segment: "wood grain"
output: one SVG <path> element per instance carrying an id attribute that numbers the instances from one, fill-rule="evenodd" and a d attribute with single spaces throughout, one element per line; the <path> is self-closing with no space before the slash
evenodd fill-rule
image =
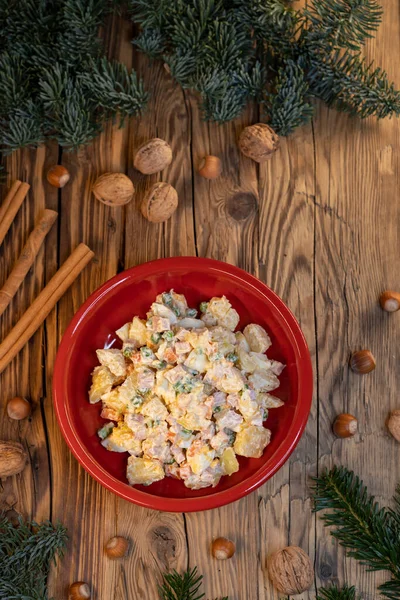
<path id="1" fill-rule="evenodd" d="M 336 462 L 356 469 L 380 501 L 388 503 L 400 476 L 397 444 L 385 431 L 384 421 L 390 409 L 398 408 L 400 315 L 384 313 L 377 304 L 380 291 L 399 288 L 398 268 L 400 207 L 398 202 L 400 133 L 400 121 L 357 121 L 318 104 L 315 120 L 284 141 L 269 163 L 259 166 L 239 153 L 236 141 L 243 127 L 259 119 L 258 107 L 251 107 L 236 121 L 222 126 L 203 122 L 195 98 L 175 85 L 161 64 L 148 62 L 129 42 L 133 34 L 130 22 L 115 16 L 104 33 L 109 54 L 141 72 L 152 95 L 148 112 L 122 129 L 108 125 L 100 138 L 77 154 L 61 152 L 55 145 L 16 153 L 7 159 L 9 183 L 18 178 L 32 185 L 4 241 L 0 255 L 0 280 L 3 284 L 43 208 L 58 211 L 59 217 L 11 305 L 1 317 L 0 330 L 3 338 L 80 241 L 95 250 L 95 259 L 53 310 L 37 333 L 0 377 L 0 438 L 21 441 L 30 452 L 30 464 L 21 475 L 8 479 L 0 492 L 0 507 L 39 519 L 62 520 L 69 529 L 70 539 L 66 559 L 51 572 L 49 594 L 59 600 L 66 600 L 68 584 L 79 578 L 90 582 L 96 600 L 155 600 L 162 571 L 197 565 L 204 576 L 207 599 L 229 594 L 229 600 L 278 600 L 265 572 L 268 554 L 290 543 L 300 545 L 315 561 L 315 588 L 296 598 L 314 600 L 316 587 L 332 583 L 355 583 L 366 600 L 377 600 L 376 586 L 385 574 L 369 574 L 338 548 L 311 509 L 310 477 Z M 258 276 L 279 294 L 299 319 L 312 355 L 315 377 L 314 403 L 306 431 L 292 457 L 280 471 L 258 491 L 236 503 L 205 513 L 182 515 L 152 512 L 125 502 L 102 488 L 83 471 L 67 448 L 56 423 L 51 400 L 51 378 L 57 346 L 71 317 L 90 292 L 118 271 L 161 256 L 196 255 L 220 259 L 239 266 Z M 384 0 L 384 23 L 367 50 L 369 58 L 375 57 L 399 86 L 400 18 L 397 0 Z M 125 207 L 107 208 L 90 195 L 91 183 L 104 171 L 126 172 L 135 183 L 136 198 Z M 164 224 L 150 224 L 138 210 L 144 193 L 156 181 L 168 181 L 178 190 L 179 210 Z M 160 175 L 143 176 L 132 167 L 135 149 L 150 137 L 160 137 L 172 144 L 174 160 Z M 377 358 L 377 370 L 363 378 L 352 373 L 346 364 L 351 351 L 369 347 Z M 336 413 L 351 412 L 359 419 L 359 432 L 352 440 L 335 440 L 330 428 Z M 35 408 L 30 421 L 14 422 L 6 416 L 6 401 L 16 394 L 30 397 Z M 120 561 L 109 561 L 102 550 L 107 539 L 118 532 L 132 541 L 130 556 Z M 232 560 L 218 563 L 210 557 L 210 544 L 217 535 L 235 539 L 238 549 Z M 203 180 L 197 172 L 199 162 L 206 153 L 220 156 L 224 170 L 216 181 Z M 49 166 L 62 162 L 71 173 L 71 181 L 60 191 L 48 185 L 45 176 Z"/>

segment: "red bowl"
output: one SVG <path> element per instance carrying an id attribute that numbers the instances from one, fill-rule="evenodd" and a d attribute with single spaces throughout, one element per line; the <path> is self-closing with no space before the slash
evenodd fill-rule
<path id="1" fill-rule="evenodd" d="M 165 511 L 189 512 L 214 508 L 234 501 L 257 489 L 284 464 L 296 446 L 306 425 L 312 400 L 312 369 L 308 347 L 296 319 L 278 296 L 257 279 L 238 268 L 215 260 L 191 257 L 182 257 L 156 260 L 125 271 L 111 279 L 90 296 L 73 318 L 64 335 L 57 354 L 53 383 L 53 397 L 57 418 L 66 442 L 81 465 L 100 483 L 123 498 L 145 507 Z M 114 331 L 137 315 L 143 318 L 157 294 L 171 288 L 186 296 L 190 306 L 198 306 L 199 302 L 225 294 L 240 316 L 239 329 L 252 322 L 265 326 L 273 342 L 267 356 L 287 364 L 280 378 L 280 388 L 274 393 L 285 401 L 285 406 L 270 410 L 267 425 L 272 432 L 272 439 L 260 459 L 239 458 L 240 470 L 232 476 L 223 477 L 217 487 L 190 491 L 181 481 L 167 478 L 148 487 L 128 485 L 125 475 L 128 454 L 107 451 L 100 443 L 96 430 L 105 422 L 100 418 L 100 405 L 89 405 L 88 396 L 92 371 L 97 362 L 95 349 L 119 345 Z"/>

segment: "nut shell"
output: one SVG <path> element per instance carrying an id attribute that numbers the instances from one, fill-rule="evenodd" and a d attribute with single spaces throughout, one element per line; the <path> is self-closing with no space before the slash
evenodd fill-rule
<path id="1" fill-rule="evenodd" d="M 314 573 L 310 558 L 301 548 L 294 546 L 289 546 L 270 556 L 268 560 L 268 570 L 270 579 L 276 589 L 281 592 L 288 595 L 295 594 L 299 594 L 309 589 L 313 583 L 314 577 Z"/>
<path id="2" fill-rule="evenodd" d="M 134 158 L 134 167 L 142 173 L 145 174 L 152 174 L 160 172 L 170 164 L 172 160 L 172 150 L 169 144 L 165 141 L 159 138 L 153 138 L 140 146 Z"/>
<path id="3" fill-rule="evenodd" d="M 15 420 L 21 420 L 28 417 L 31 413 L 31 405 L 27 399 L 22 397 L 15 397 L 8 401 L 7 406 L 7 413 L 9 417 Z"/>
<path id="4" fill-rule="evenodd" d="M 221 160 L 216 156 L 208 155 L 203 158 L 200 162 L 198 172 L 202 177 L 212 180 L 220 176 L 222 171 Z"/>
<path id="5" fill-rule="evenodd" d="M 170 184 L 162 182 L 158 182 L 151 187 L 144 197 L 141 206 L 141 211 L 144 217 L 150 221 L 155 223 L 159 223 L 168 220 L 178 207 L 178 196 L 176 190 Z"/>
<path id="6" fill-rule="evenodd" d="M 400 293 L 388 290 L 382 293 L 379 300 L 382 308 L 384 310 L 387 312 L 397 312 L 400 308 Z"/>
<path id="7" fill-rule="evenodd" d="M 278 148 L 280 143 L 279 137 L 271 127 L 263 123 L 259 123 L 246 127 L 241 134 L 239 140 L 239 148 L 244 155 L 259 163 L 261 163 L 269 159 Z"/>
<path id="8" fill-rule="evenodd" d="M 91 596 L 89 585 L 87 583 L 80 581 L 70 584 L 68 600 L 90 600 Z"/>
<path id="9" fill-rule="evenodd" d="M 224 537 L 220 537 L 215 539 L 212 544 L 212 556 L 218 560 L 225 560 L 231 558 L 235 554 L 236 548 L 234 542 Z"/>
<path id="10" fill-rule="evenodd" d="M 47 180 L 51 185 L 55 187 L 60 188 L 64 187 L 70 178 L 70 174 L 68 170 L 62 165 L 56 165 L 51 167 L 47 173 Z"/>
<path id="11" fill-rule="evenodd" d="M 24 448 L 20 443 L 12 441 L 0 441 L 0 479 L 15 475 L 21 472 L 24 468 L 27 462 L 28 456 Z"/>
<path id="12" fill-rule="evenodd" d="M 400 409 L 399 411 L 398 409 L 391 412 L 387 421 L 387 427 L 392 436 L 399 442 L 400 442 Z"/>
<path id="13" fill-rule="evenodd" d="M 124 173 L 106 173 L 97 178 L 92 187 L 92 191 L 95 197 L 101 202 L 109 206 L 119 206 L 127 204 L 132 200 L 134 193 L 134 186 L 131 180 Z"/>
<path id="14" fill-rule="evenodd" d="M 350 366 L 352 370 L 356 373 L 361 374 L 366 374 L 374 370 L 376 366 L 376 362 L 374 357 L 369 350 L 361 350 L 353 353 L 350 359 Z"/>
<path id="15" fill-rule="evenodd" d="M 105 546 L 105 551 L 108 557 L 114 559 L 123 557 L 127 555 L 129 548 L 129 541 L 125 537 L 119 536 L 114 536 L 108 540 Z"/>
<path id="16" fill-rule="evenodd" d="M 347 438 L 351 437 L 356 433 L 358 425 L 358 421 L 352 414 L 343 413 L 337 416 L 333 424 L 333 430 L 336 436 L 342 438 Z"/>

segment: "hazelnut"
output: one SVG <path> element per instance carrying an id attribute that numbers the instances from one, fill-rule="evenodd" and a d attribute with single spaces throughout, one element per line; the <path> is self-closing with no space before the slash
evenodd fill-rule
<path id="1" fill-rule="evenodd" d="M 400 293 L 392 291 L 384 291 L 381 295 L 379 299 L 382 309 L 388 312 L 395 312 L 399 310 L 400 306 Z"/>
<path id="2" fill-rule="evenodd" d="M 279 137 L 271 127 L 263 123 L 259 123 L 246 127 L 241 134 L 239 140 L 239 148 L 244 155 L 259 163 L 263 162 L 271 157 L 271 155 L 279 148 Z"/>
<path id="3" fill-rule="evenodd" d="M 168 220 L 175 211 L 178 205 L 178 196 L 176 191 L 170 184 L 162 182 L 158 182 L 151 187 L 144 197 L 141 206 L 141 211 L 144 217 L 150 221 L 156 223 L 162 222 Z"/>
<path id="4" fill-rule="evenodd" d="M 127 204 L 132 200 L 134 193 L 134 186 L 131 180 L 124 173 L 106 173 L 97 178 L 92 187 L 92 191 L 96 199 L 109 206 L 118 206 Z"/>
<path id="5" fill-rule="evenodd" d="M 129 548 L 129 541 L 125 537 L 119 536 L 114 536 L 109 540 L 105 546 L 105 551 L 108 557 L 113 559 L 117 558 L 121 558 L 125 556 L 128 552 Z"/>
<path id="6" fill-rule="evenodd" d="M 8 401 L 7 406 L 7 410 L 8 416 L 12 419 L 17 420 L 21 420 L 27 418 L 31 413 L 31 406 L 28 400 L 22 397 L 15 397 Z"/>
<path id="7" fill-rule="evenodd" d="M 234 555 L 236 548 L 234 542 L 224 537 L 220 537 L 215 539 L 212 543 L 212 556 L 218 560 L 225 560 L 230 558 Z"/>
<path id="8" fill-rule="evenodd" d="M 56 165 L 51 167 L 47 173 L 47 180 L 51 185 L 55 187 L 60 188 L 64 187 L 69 180 L 70 176 L 69 172 L 64 166 L 60 165 Z"/>
<path id="9" fill-rule="evenodd" d="M 68 600 L 87 600 L 91 598 L 91 594 L 90 589 L 87 583 L 80 581 L 70 584 Z"/>
<path id="10" fill-rule="evenodd" d="M 351 414 L 344 413 L 337 416 L 333 424 L 333 431 L 336 436 L 341 438 L 345 438 L 352 437 L 356 433 L 358 425 L 357 419 Z"/>
<path id="11" fill-rule="evenodd" d="M 313 569 L 310 558 L 301 548 L 294 546 L 289 546 L 271 555 L 268 560 L 268 571 L 270 579 L 276 589 L 286 595 L 299 594 L 308 590 L 313 583 L 314 575 Z"/>
<path id="12" fill-rule="evenodd" d="M 400 409 L 399 411 L 398 409 L 391 412 L 387 421 L 387 427 L 392 436 L 398 441 L 400 442 Z"/>
<path id="13" fill-rule="evenodd" d="M 208 179 L 214 179 L 220 176 L 222 169 L 221 160 L 216 156 L 209 155 L 202 158 L 202 159 L 199 165 L 198 171 L 201 176 Z"/>
<path id="14" fill-rule="evenodd" d="M 15 475 L 21 472 L 24 468 L 28 460 L 28 456 L 24 448 L 20 443 L 11 441 L 0 441 L 0 479 Z"/>
<path id="15" fill-rule="evenodd" d="M 170 164 L 172 160 L 172 150 L 169 144 L 165 141 L 159 138 L 153 138 L 140 146 L 134 158 L 134 167 L 142 173 L 145 174 L 152 174 L 160 172 Z"/>
<path id="16" fill-rule="evenodd" d="M 356 373 L 361 374 L 366 374 L 374 370 L 376 365 L 376 362 L 374 357 L 370 351 L 365 349 L 353 353 L 350 359 L 350 366 L 352 370 Z"/>

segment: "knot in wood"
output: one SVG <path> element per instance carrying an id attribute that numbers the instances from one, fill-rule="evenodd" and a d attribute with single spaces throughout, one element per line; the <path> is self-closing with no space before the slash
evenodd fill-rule
<path id="1" fill-rule="evenodd" d="M 330 579 L 332 576 L 332 567 L 328 564 L 322 564 L 320 568 L 320 578 L 323 579 Z"/>
<path id="2" fill-rule="evenodd" d="M 171 558 L 175 557 L 176 551 L 176 541 L 175 536 L 171 530 L 167 527 L 162 525 L 155 528 L 151 531 L 151 541 L 155 547 L 158 558 L 166 564 Z"/>
<path id="3" fill-rule="evenodd" d="M 251 215 L 256 213 L 257 209 L 257 200 L 254 194 L 250 193 L 237 193 L 227 199 L 227 212 L 233 219 L 237 221 L 241 221 L 247 219 Z"/>

